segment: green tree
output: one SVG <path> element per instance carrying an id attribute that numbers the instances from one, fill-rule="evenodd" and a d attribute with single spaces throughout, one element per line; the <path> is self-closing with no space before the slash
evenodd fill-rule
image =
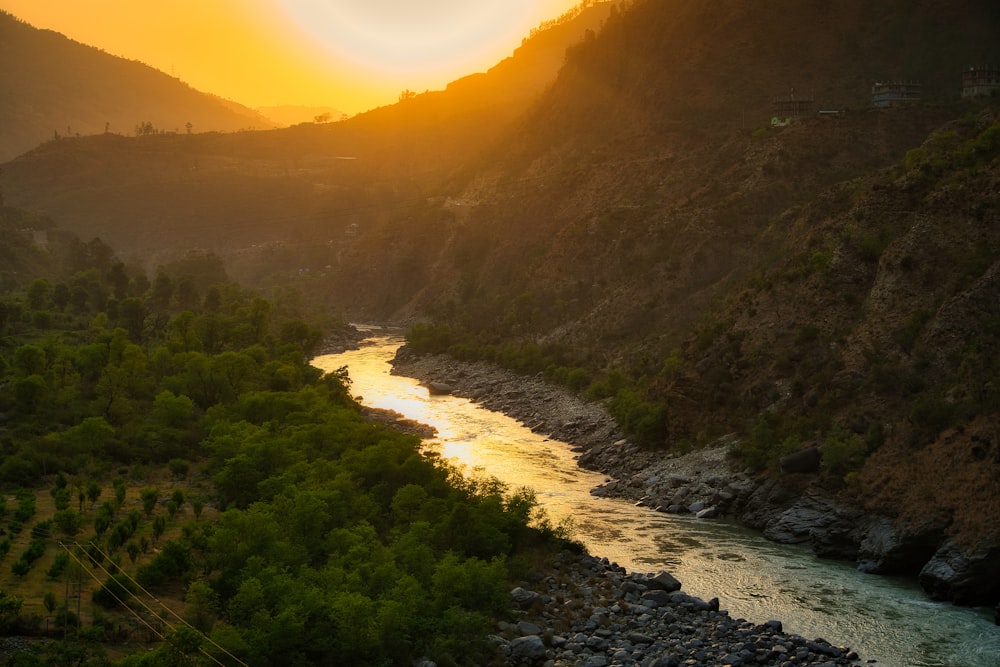
<path id="1" fill-rule="evenodd" d="M 154 309 L 161 311 L 165 311 L 169 308 L 174 291 L 174 287 L 172 279 L 164 271 L 160 270 L 154 279 L 150 298 L 150 302 Z"/>
<path id="2" fill-rule="evenodd" d="M 128 295 L 129 279 L 126 271 L 125 266 L 122 262 L 117 262 L 108 270 L 107 277 L 107 281 L 112 287 L 114 297 L 120 301 L 125 299 Z"/>
<path id="3" fill-rule="evenodd" d="M 5 632 L 18 620 L 23 604 L 23 599 L 4 591 L 0 591 L 0 632 Z"/>
<path id="4" fill-rule="evenodd" d="M 180 429 L 189 425 L 194 415 L 194 403 L 189 397 L 182 395 L 178 396 L 167 390 L 163 390 L 154 399 L 151 417 L 157 423 L 167 428 Z"/>
<path id="5" fill-rule="evenodd" d="M 53 519 L 57 527 L 65 534 L 70 537 L 74 537 L 82 530 L 83 524 L 83 516 L 77 511 L 70 509 L 58 510 L 54 515 Z"/>
<path id="6" fill-rule="evenodd" d="M 43 597 L 43 604 L 48 614 L 52 615 L 58 605 L 57 598 L 54 592 L 50 590 L 45 593 Z"/>
<path id="7" fill-rule="evenodd" d="M 82 457 L 91 456 L 107 450 L 115 438 L 115 429 L 102 417 L 86 417 L 81 423 L 65 430 L 58 437 L 68 455 L 75 457 Z M 83 490 L 85 495 L 89 495 L 89 486 Z"/>
<path id="8" fill-rule="evenodd" d="M 153 519 L 152 528 L 154 539 L 158 541 L 165 531 L 166 527 L 166 519 L 162 515 L 158 515 Z"/>
<path id="9" fill-rule="evenodd" d="M 51 304 L 52 287 L 48 280 L 41 278 L 36 278 L 30 285 L 26 294 L 29 306 L 33 310 L 41 310 L 46 308 Z"/>
<path id="10" fill-rule="evenodd" d="M 145 305 L 142 299 L 134 297 L 130 297 L 121 301 L 118 306 L 118 322 L 127 332 L 130 339 L 136 343 L 143 343 L 145 336 L 145 330 L 147 313 Z"/>
<path id="11" fill-rule="evenodd" d="M 194 627 L 204 633 L 209 632 L 217 619 L 219 611 L 219 597 L 212 587 L 201 581 L 194 581 L 189 586 L 185 598 L 184 618 Z"/>
<path id="12" fill-rule="evenodd" d="M 151 516 L 159 499 L 159 491 L 155 488 L 149 487 L 141 490 L 140 494 L 143 510 L 147 516 Z"/>
<path id="13" fill-rule="evenodd" d="M 34 413 L 43 403 L 49 392 L 48 386 L 42 376 L 35 374 L 27 377 L 18 379 L 14 384 L 14 397 L 19 408 L 26 413 Z"/>
<path id="14" fill-rule="evenodd" d="M 63 282 L 59 282 L 53 287 L 52 301 L 55 306 L 61 311 L 66 309 L 70 302 L 70 291 L 68 285 Z"/>
<path id="15" fill-rule="evenodd" d="M 13 366 L 19 375 L 23 376 L 38 375 L 43 373 L 49 364 L 45 350 L 41 346 L 32 344 L 27 344 L 17 348 L 14 354 L 13 361 Z"/>
<path id="16" fill-rule="evenodd" d="M 86 491 L 87 499 L 92 503 L 96 502 L 100 496 L 102 491 L 101 485 L 95 480 L 91 479 L 87 484 Z"/>

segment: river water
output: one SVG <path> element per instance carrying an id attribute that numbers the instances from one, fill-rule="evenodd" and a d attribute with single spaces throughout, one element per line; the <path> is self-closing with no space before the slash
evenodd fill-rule
<path id="1" fill-rule="evenodd" d="M 514 487 L 530 486 L 552 522 L 571 521 L 574 536 L 594 555 L 605 557 L 635 572 L 669 571 L 682 582 L 684 591 L 707 600 L 716 596 L 731 615 L 759 623 L 772 619 L 782 620 L 785 630 L 811 639 L 821 637 L 837 645 L 847 645 L 883 667 L 1000 667 L 1000 631 L 986 610 L 962 608 L 930 601 L 912 580 L 860 574 L 851 564 L 815 558 L 807 549 L 773 543 L 730 522 L 664 514 L 623 501 L 591 496 L 589 490 L 606 480 L 602 475 L 579 468 L 568 444 L 538 436 L 513 419 L 454 396 L 432 396 L 414 379 L 391 375 L 389 362 L 403 341 L 398 333 L 374 330 L 361 349 L 316 358 L 312 363 L 327 372 L 346 366 L 352 381 L 352 393 L 368 406 L 389 409 L 437 429 L 437 436 L 426 445 L 468 474 L 488 474 Z"/>

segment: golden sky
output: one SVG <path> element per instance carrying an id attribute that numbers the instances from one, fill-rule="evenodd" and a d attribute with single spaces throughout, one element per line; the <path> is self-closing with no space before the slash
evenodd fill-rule
<path id="1" fill-rule="evenodd" d="M 485 70 L 512 53 L 532 28 L 579 4 L 579 0 L 161 0 L 149 3 L 130 0 L 0 0 L 0 8 L 39 28 L 50 29 L 114 55 L 141 61 L 185 81 L 194 87 L 250 106 L 293 105 L 330 106 L 350 114 L 395 102 L 402 90 L 436 90 L 464 75 Z"/>

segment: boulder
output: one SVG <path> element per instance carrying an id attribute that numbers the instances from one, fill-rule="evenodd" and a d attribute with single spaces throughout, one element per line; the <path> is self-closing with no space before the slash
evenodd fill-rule
<path id="1" fill-rule="evenodd" d="M 647 579 L 645 583 L 649 589 L 661 590 L 671 592 L 677 591 L 681 589 L 681 583 L 669 573 L 665 571 L 661 571 L 656 575 Z"/>
<path id="2" fill-rule="evenodd" d="M 540 595 L 535 592 L 527 590 L 521 587 L 516 587 L 511 592 L 511 596 L 515 604 L 522 609 L 527 609 L 540 599 Z"/>
<path id="3" fill-rule="evenodd" d="M 452 386 L 448 384 L 440 382 L 428 382 L 427 386 L 429 394 L 434 395 L 451 395 L 454 391 Z"/>
<path id="4" fill-rule="evenodd" d="M 670 593 L 664 590 L 655 589 L 643 592 L 641 598 L 644 602 L 648 601 L 652 606 L 659 607 L 667 605 L 671 602 Z"/>
<path id="5" fill-rule="evenodd" d="M 835 520 L 834 510 L 830 503 L 806 497 L 802 497 L 791 507 L 781 513 L 765 527 L 764 533 L 767 538 L 780 543 L 791 544 L 804 543 L 809 541 L 811 532 L 817 527 L 830 524 Z"/>
<path id="6" fill-rule="evenodd" d="M 803 496 L 790 507 L 769 522 L 764 529 L 765 536 L 777 542 L 793 544 L 798 543 L 808 543 L 819 556 L 852 560 L 856 557 L 858 544 L 860 540 L 860 515 L 858 511 L 843 507 L 828 498 Z"/>
<path id="7" fill-rule="evenodd" d="M 799 473 L 811 474 L 819 471 L 820 466 L 822 459 L 822 455 L 819 446 L 811 446 L 780 458 L 779 465 L 782 472 L 786 474 Z"/>
<path id="8" fill-rule="evenodd" d="M 517 631 L 522 636 L 540 635 L 542 631 L 540 627 L 537 625 L 528 621 L 522 620 L 517 623 Z"/>
<path id="9" fill-rule="evenodd" d="M 954 542 L 949 540 L 939 548 L 932 558 L 925 564 L 919 574 L 919 582 L 924 589 L 933 599 L 950 601 L 962 605 L 978 605 L 995 603 L 1000 596 L 1000 545 L 984 546 L 971 549 L 962 549 Z"/>
<path id="10" fill-rule="evenodd" d="M 751 528 L 762 530 L 773 521 L 776 515 L 784 511 L 794 504 L 801 493 L 785 486 L 775 479 L 767 479 L 754 489 L 743 496 L 741 502 L 741 509 L 737 509 L 739 522 Z"/>
<path id="11" fill-rule="evenodd" d="M 517 638 L 510 642 L 509 648 L 509 652 L 510 663 L 516 665 L 539 665 L 545 662 L 547 658 L 546 648 L 542 639 L 536 635 Z"/>
<path id="12" fill-rule="evenodd" d="M 923 566 L 933 557 L 945 534 L 941 526 L 931 525 L 921 528 L 896 524 L 891 518 L 879 515 L 874 517 L 869 521 L 858 551 L 858 569 L 863 572 L 877 574 L 914 576 L 918 574 Z"/>

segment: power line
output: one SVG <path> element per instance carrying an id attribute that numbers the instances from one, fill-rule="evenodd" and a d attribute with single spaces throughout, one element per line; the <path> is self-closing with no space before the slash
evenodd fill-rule
<path id="1" fill-rule="evenodd" d="M 166 611 L 180 622 L 190 629 L 201 634 L 205 640 L 236 661 L 245 667 L 249 667 L 246 663 L 230 653 L 224 648 L 220 646 L 209 637 L 189 623 L 142 586 L 124 570 L 119 568 L 121 574 L 145 595 L 161 606 Z M 94 549 L 104 558 L 111 561 L 110 556 L 106 554 L 95 544 Z M 148 610 L 162 620 L 167 625 L 167 621 L 151 610 Z"/>
<path id="2" fill-rule="evenodd" d="M 76 554 L 65 543 L 60 543 L 72 559 L 80 566 L 81 570 L 85 572 L 100 586 L 104 587 L 107 592 L 124 608 L 143 624 L 161 640 L 165 637 L 141 616 L 132 609 L 112 590 L 104 585 Z M 83 548 L 80 544 L 74 543 L 72 546 Z"/>
<path id="3" fill-rule="evenodd" d="M 127 573 L 119 567 L 119 573 L 135 586 L 144 594 L 177 619 L 185 626 L 197 633 L 207 642 L 230 658 L 244 667 L 250 667 L 245 662 L 232 654 L 205 634 L 193 626 L 144 588 Z M 108 587 L 102 583 L 72 551 L 69 546 L 85 549 L 87 548 L 75 541 L 72 545 L 60 544 L 96 583 L 102 587 L 129 613 L 149 628 L 161 641 L 165 640 L 165 636 L 153 627 L 135 610 L 130 607 Z M 122 590 L 136 602 L 172 632 L 176 632 L 176 627 L 165 618 L 151 608 L 137 595 L 123 585 Z M 220 660 L 200 646 L 199 651 L 221 667 L 227 667 Z M 109 579 L 113 576 L 104 566 L 95 559 L 91 559 L 95 567 L 101 570 Z M 88 545 L 104 559 L 111 560 L 95 543 Z"/>

